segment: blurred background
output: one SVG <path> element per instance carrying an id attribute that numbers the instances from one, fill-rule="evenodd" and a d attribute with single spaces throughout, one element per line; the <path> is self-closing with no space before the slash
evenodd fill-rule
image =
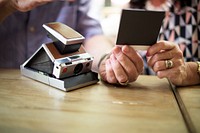
<path id="1" fill-rule="evenodd" d="M 103 29 L 104 34 L 109 37 L 115 42 L 116 42 L 116 38 L 118 31 L 121 14 L 121 10 L 122 8 L 126 8 L 129 6 L 127 6 L 130 0 L 92 0 L 92 4 L 91 13 L 93 13 L 92 15 L 101 22 L 101 25 Z M 100 15 L 95 15 L 98 14 Z"/>

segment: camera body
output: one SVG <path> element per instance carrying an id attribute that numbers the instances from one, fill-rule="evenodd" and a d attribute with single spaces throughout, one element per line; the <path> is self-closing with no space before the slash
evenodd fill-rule
<path id="1" fill-rule="evenodd" d="M 49 24 L 44 24 L 43 27 L 47 30 L 48 34 L 48 35 L 53 41 L 55 47 L 54 51 L 57 49 L 59 51 L 57 52 L 51 52 L 53 57 L 54 57 L 54 65 L 53 72 L 52 74 L 57 78 L 64 78 L 79 74 L 84 73 L 91 71 L 92 61 L 93 63 L 93 58 L 90 54 L 86 53 L 86 52 L 82 46 L 83 40 L 84 42 L 84 37 L 80 34 L 69 27 L 60 23 L 47 23 Z M 62 57 L 60 58 L 56 58 L 60 53 L 59 57 Z M 64 55 L 64 57 L 61 56 Z"/>
<path id="2" fill-rule="evenodd" d="M 65 58 L 56 59 L 54 63 L 53 74 L 56 78 L 64 78 L 83 73 L 89 72 L 91 69 L 93 58 L 94 57 L 91 57 L 88 53 L 84 53 L 82 54 L 77 54 L 70 56 L 69 56 Z"/>
<path id="3" fill-rule="evenodd" d="M 26 76 L 45 83 L 62 90 L 67 91 L 79 88 L 88 85 L 93 84 L 98 82 L 98 74 L 91 71 L 92 64 L 94 58 L 90 54 L 86 52 L 82 44 L 85 38 L 80 34 L 66 25 L 58 22 L 48 23 L 43 25 L 47 32 L 48 37 L 52 38 L 52 42 L 48 43 L 44 43 L 25 63 L 21 65 L 21 73 Z"/>

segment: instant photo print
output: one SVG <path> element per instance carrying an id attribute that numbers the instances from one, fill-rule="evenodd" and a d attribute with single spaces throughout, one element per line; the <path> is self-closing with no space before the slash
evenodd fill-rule
<path id="1" fill-rule="evenodd" d="M 151 45 L 155 44 L 157 41 L 160 30 L 163 20 L 165 16 L 165 12 L 159 11 L 150 11 L 139 9 L 123 9 L 121 14 L 121 18 L 118 32 L 116 44 L 119 45 L 131 45 L 136 49 L 142 50 L 146 49 Z"/>
<path id="2" fill-rule="evenodd" d="M 51 22 L 53 23 L 48 23 L 43 25 L 47 32 L 49 37 L 53 40 L 51 43 L 45 43 L 25 62 L 20 67 L 22 75 L 26 76 L 33 79 L 44 83 L 64 91 L 68 91 L 72 90 L 89 85 L 94 84 L 98 82 L 98 74 L 91 71 L 92 61 L 93 63 L 93 57 L 85 51 L 82 45 L 84 38 L 83 36 L 68 26 L 61 23 L 55 22 Z"/>

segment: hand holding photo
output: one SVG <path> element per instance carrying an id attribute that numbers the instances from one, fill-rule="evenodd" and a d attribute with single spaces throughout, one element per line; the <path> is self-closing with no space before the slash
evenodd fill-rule
<path id="1" fill-rule="evenodd" d="M 145 50 L 151 45 L 155 44 L 157 42 L 159 31 L 160 33 L 160 28 L 162 24 L 162 22 L 165 16 L 165 12 L 159 11 L 153 11 L 130 9 L 123 9 L 122 12 L 119 28 L 116 45 L 131 45 L 136 49 L 141 50 Z"/>

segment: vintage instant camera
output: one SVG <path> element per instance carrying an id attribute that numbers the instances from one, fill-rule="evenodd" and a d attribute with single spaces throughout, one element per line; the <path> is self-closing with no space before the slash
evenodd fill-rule
<path id="1" fill-rule="evenodd" d="M 23 75 L 44 83 L 62 90 L 67 91 L 73 90 L 78 88 L 97 83 L 99 81 L 97 73 L 91 71 L 92 61 L 93 63 L 93 57 L 84 50 L 82 44 L 85 38 L 80 34 L 68 26 L 58 22 L 53 22 L 51 23 L 43 24 L 43 26 L 46 30 L 48 35 L 52 40 L 52 42 L 43 44 L 25 63 L 21 65 L 21 72 Z"/>

